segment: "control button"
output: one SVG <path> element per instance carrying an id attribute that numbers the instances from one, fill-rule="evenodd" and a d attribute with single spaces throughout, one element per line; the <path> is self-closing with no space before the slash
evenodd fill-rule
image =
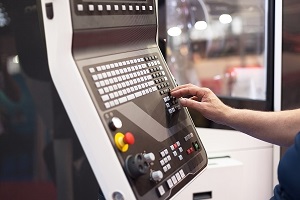
<path id="1" fill-rule="evenodd" d="M 140 10 L 140 7 L 138 6 L 136 6 L 136 10 Z"/>
<path id="2" fill-rule="evenodd" d="M 173 151 L 173 155 L 176 156 L 177 156 L 177 152 L 175 151 Z"/>
<path id="3" fill-rule="evenodd" d="M 154 162 L 155 160 L 155 155 L 152 153 L 146 153 L 148 154 L 144 154 L 144 156 L 145 160 L 149 163 L 150 162 Z"/>
<path id="4" fill-rule="evenodd" d="M 79 11 L 83 11 L 83 4 L 77 4 L 77 10 Z"/>
<path id="5" fill-rule="evenodd" d="M 160 152 L 161 157 L 164 157 L 165 156 L 165 152 L 163 151 Z"/>
<path id="6" fill-rule="evenodd" d="M 131 5 L 129 5 L 129 10 L 132 11 L 133 10 L 133 6 Z"/>
<path id="7" fill-rule="evenodd" d="M 186 151 L 188 155 L 192 153 L 194 151 L 192 147 L 190 148 L 186 150 L 188 151 Z"/>
<path id="8" fill-rule="evenodd" d="M 94 11 L 94 5 L 90 5 L 92 4 L 88 5 L 89 12 L 90 11 Z"/>
<path id="9" fill-rule="evenodd" d="M 115 143 L 118 149 L 122 152 L 126 152 L 128 150 L 129 146 L 130 145 L 134 144 L 135 140 L 135 139 L 132 133 L 128 132 L 124 135 L 123 133 L 119 132 L 115 135 L 114 141 L 115 139 Z"/>
<path id="10" fill-rule="evenodd" d="M 110 129 L 113 131 L 114 131 L 121 128 L 122 126 L 122 122 L 118 117 L 114 117 L 110 120 L 109 125 Z"/>
<path id="11" fill-rule="evenodd" d="M 153 6 L 149 6 L 149 10 L 152 11 L 153 10 Z"/>
<path id="12" fill-rule="evenodd" d="M 166 163 L 165 162 L 164 159 L 160 160 L 161 167 L 162 166 Z"/>
<path id="13" fill-rule="evenodd" d="M 168 158 L 166 157 L 163 159 L 165 163 L 168 163 Z"/>
<path id="14" fill-rule="evenodd" d="M 165 173 L 169 170 L 168 169 L 167 166 L 164 166 L 163 169 Z"/>
<path id="15" fill-rule="evenodd" d="M 126 9 L 126 5 L 122 5 L 122 10 L 125 11 Z"/>
<path id="16" fill-rule="evenodd" d="M 179 152 L 183 152 L 183 148 L 181 147 L 179 147 Z"/>
<path id="17" fill-rule="evenodd" d="M 175 175 L 177 180 L 178 180 L 178 182 L 182 179 L 178 171 Z"/>
<path id="18" fill-rule="evenodd" d="M 111 11 L 112 7 L 111 9 L 111 5 L 106 5 L 106 9 L 107 11 Z"/>
<path id="19" fill-rule="evenodd" d="M 200 144 L 199 146 L 198 141 L 194 142 L 192 144 L 195 150 L 196 151 L 200 150 Z"/>
<path id="20" fill-rule="evenodd" d="M 95 69 L 93 68 L 89 68 L 89 72 L 92 73 L 96 72 L 95 71 Z"/>
<path id="21" fill-rule="evenodd" d="M 114 5 L 114 10 L 117 11 L 119 10 L 119 6 L 118 5 Z"/>
<path id="22" fill-rule="evenodd" d="M 128 132 L 127 132 L 124 137 L 124 143 L 126 144 L 130 144 L 130 145 L 134 144 L 135 140 L 135 139 L 132 133 Z"/>
<path id="23" fill-rule="evenodd" d="M 175 149 L 173 145 L 170 145 L 170 149 L 173 151 Z"/>
<path id="24" fill-rule="evenodd" d="M 107 102 L 104 104 L 107 109 L 111 107 L 110 105 L 111 104 Z"/>
<path id="25" fill-rule="evenodd" d="M 185 176 L 185 174 L 182 168 L 179 172 L 179 173 L 183 179 Z"/>
<path id="26" fill-rule="evenodd" d="M 164 150 L 165 155 L 169 155 L 167 154 L 169 153 L 167 149 Z"/>
<path id="27" fill-rule="evenodd" d="M 169 164 L 166 165 L 166 166 L 169 171 L 171 169 L 171 165 Z"/>
<path id="28" fill-rule="evenodd" d="M 177 180 L 175 176 L 172 176 L 171 179 L 174 185 L 176 185 L 178 181 Z"/>
<path id="29" fill-rule="evenodd" d="M 183 156 L 181 155 L 178 156 L 179 160 L 183 160 Z"/>
<path id="30" fill-rule="evenodd" d="M 103 5 L 98 5 L 98 11 L 103 11 Z M 103 66 L 102 68 L 104 68 Z"/>
<path id="31" fill-rule="evenodd" d="M 104 90 L 101 88 L 99 89 L 98 90 L 99 94 L 102 95 L 104 94 Z M 97 81 L 97 83 L 98 83 L 98 82 Z"/>
<path id="32" fill-rule="evenodd" d="M 151 179 L 151 180 L 156 181 L 160 181 L 163 177 L 163 173 L 159 170 L 157 171 L 152 171 L 150 175 Z"/>
<path id="33" fill-rule="evenodd" d="M 171 179 L 168 179 L 167 182 L 169 189 L 171 189 L 174 185 Z"/>
<path id="34" fill-rule="evenodd" d="M 173 145 L 175 149 L 178 147 L 177 143 L 174 143 Z"/>
<path id="35" fill-rule="evenodd" d="M 157 188 L 158 190 L 159 195 L 162 196 L 166 193 L 165 192 L 163 185 L 162 185 Z"/>
<path id="36" fill-rule="evenodd" d="M 167 157 L 169 162 L 170 160 L 171 162 L 171 156 L 169 154 Z"/>

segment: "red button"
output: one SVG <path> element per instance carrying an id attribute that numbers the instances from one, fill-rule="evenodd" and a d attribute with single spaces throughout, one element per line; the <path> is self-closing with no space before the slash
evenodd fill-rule
<path id="1" fill-rule="evenodd" d="M 191 153 L 190 149 L 187 149 L 187 154 L 189 155 Z"/>
<path id="2" fill-rule="evenodd" d="M 123 140 L 125 144 L 129 144 L 130 145 L 134 144 L 135 140 L 135 139 L 132 133 L 130 132 L 128 132 L 124 135 L 124 139 Z"/>

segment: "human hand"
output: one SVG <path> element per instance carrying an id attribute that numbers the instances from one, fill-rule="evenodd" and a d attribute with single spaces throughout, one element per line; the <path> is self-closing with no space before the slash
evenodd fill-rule
<path id="1" fill-rule="evenodd" d="M 225 124 L 228 115 L 227 114 L 233 109 L 223 103 L 211 90 L 207 88 L 203 88 L 190 84 L 185 84 L 187 85 L 182 85 L 177 87 L 172 90 L 171 91 L 171 95 L 175 97 L 180 98 L 179 100 L 182 106 L 192 108 L 196 110 L 202 114 L 205 117 L 217 123 L 224 124 Z M 188 96 L 191 98 L 186 98 L 184 97 Z"/>

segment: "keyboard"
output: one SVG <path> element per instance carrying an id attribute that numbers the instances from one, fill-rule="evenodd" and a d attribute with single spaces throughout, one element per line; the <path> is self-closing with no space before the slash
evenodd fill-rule
<path id="1" fill-rule="evenodd" d="M 170 84 L 165 72 L 161 64 L 161 62 L 156 55 L 146 55 L 144 56 L 134 57 L 120 60 L 112 61 L 108 63 L 103 63 L 91 66 L 85 66 L 88 70 L 90 78 L 96 88 L 99 97 L 103 104 L 105 109 L 109 109 L 148 94 L 158 91 L 160 95 L 163 95 L 170 92 Z"/>

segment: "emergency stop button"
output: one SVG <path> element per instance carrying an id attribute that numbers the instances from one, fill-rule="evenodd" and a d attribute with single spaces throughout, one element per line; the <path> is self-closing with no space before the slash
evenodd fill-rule
<path id="1" fill-rule="evenodd" d="M 128 150 L 129 146 L 130 145 L 134 144 L 135 140 L 134 135 L 130 132 L 126 132 L 128 133 L 124 134 L 120 132 L 118 132 L 115 136 L 114 138 L 115 142 L 116 145 L 118 149 L 122 152 L 126 152 Z"/>

